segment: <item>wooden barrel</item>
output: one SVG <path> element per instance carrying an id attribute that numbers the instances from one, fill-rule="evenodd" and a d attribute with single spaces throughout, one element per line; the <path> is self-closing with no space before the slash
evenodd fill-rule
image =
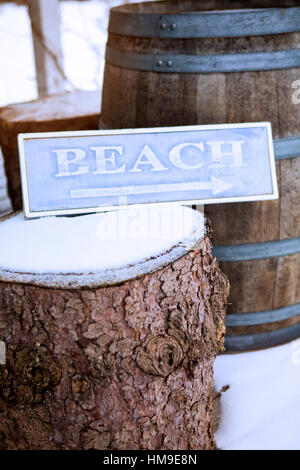
<path id="1" fill-rule="evenodd" d="M 102 112 L 100 124 L 102 128 L 119 128 L 270 121 L 273 128 L 280 199 L 273 201 L 206 206 L 206 213 L 213 221 L 215 252 L 231 282 L 231 293 L 227 323 L 226 350 L 248 350 L 267 347 L 285 342 L 300 335 L 300 106 L 298 102 L 300 82 L 300 9 L 298 1 L 284 0 L 248 0 L 246 10 L 242 1 L 207 0 L 206 2 L 182 1 L 143 3 L 111 9 L 105 69 Z"/>
<path id="2" fill-rule="evenodd" d="M 0 246 L 7 245 L 7 250 L 0 253 L 0 450 L 78 450 L 82 449 L 135 450 L 190 450 L 211 449 L 215 447 L 211 413 L 212 405 L 213 365 L 216 355 L 224 340 L 226 301 L 229 289 L 228 282 L 212 253 L 212 246 L 209 234 L 204 233 L 203 217 L 188 208 L 176 207 L 172 214 L 173 222 L 182 218 L 186 221 L 186 231 L 180 235 L 173 233 L 163 240 L 155 237 L 137 241 L 131 225 L 143 226 L 150 221 L 167 234 L 171 212 L 167 209 L 130 209 L 128 213 L 129 230 L 114 238 L 106 230 L 115 226 L 117 236 L 116 216 L 126 229 L 124 218 L 115 212 L 71 218 L 56 218 L 25 221 L 21 214 L 0 220 Z"/>

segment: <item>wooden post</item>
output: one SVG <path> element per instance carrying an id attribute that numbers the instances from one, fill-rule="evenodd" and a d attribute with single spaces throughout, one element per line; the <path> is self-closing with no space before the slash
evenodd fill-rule
<path id="1" fill-rule="evenodd" d="M 55 93 L 63 92 L 65 89 L 65 77 L 62 62 L 62 56 L 60 36 L 60 25 L 59 0 L 27 0 L 31 22 L 37 79 L 39 96 Z"/>

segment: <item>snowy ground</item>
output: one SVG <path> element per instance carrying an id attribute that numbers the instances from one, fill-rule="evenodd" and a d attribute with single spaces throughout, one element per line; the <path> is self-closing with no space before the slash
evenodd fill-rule
<path id="1" fill-rule="evenodd" d="M 222 396 L 222 415 L 220 428 L 217 434 L 217 445 L 222 449 L 300 449 L 300 340 L 289 344 L 264 351 L 242 354 L 221 356 L 217 358 L 215 369 L 215 382 L 218 390 L 225 385 L 231 386 Z M 62 29 L 62 42 L 64 58 L 64 65 L 70 88 L 75 87 L 91 90 L 99 89 L 100 93 L 104 62 L 103 58 L 105 49 L 108 8 L 118 3 L 118 0 L 106 2 L 99 0 L 92 0 L 88 2 L 63 2 L 61 7 Z M 0 106 L 13 102 L 35 99 L 37 95 L 29 20 L 25 8 L 12 5 L 0 5 Z"/>
<path id="2" fill-rule="evenodd" d="M 215 365 L 215 384 L 218 391 L 225 385 L 230 385 L 229 390 L 223 394 L 221 424 L 216 436 L 217 443 L 220 449 L 233 450 L 300 450 L 300 340 L 288 344 L 262 351 L 241 354 L 218 356 Z"/>

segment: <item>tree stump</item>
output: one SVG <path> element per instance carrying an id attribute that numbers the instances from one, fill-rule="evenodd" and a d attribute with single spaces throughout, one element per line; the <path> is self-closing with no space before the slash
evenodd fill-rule
<path id="1" fill-rule="evenodd" d="M 17 137 L 19 133 L 55 132 L 62 131 L 91 130 L 98 129 L 99 125 L 100 109 L 100 97 L 99 92 L 83 91 L 76 91 L 58 94 L 45 96 L 36 100 L 28 102 L 9 105 L 0 109 L 0 146 L 3 151 L 9 193 L 15 210 L 22 209 L 22 198 L 20 177 L 19 158 Z"/>
<path id="2" fill-rule="evenodd" d="M 133 265 L 115 267 L 94 273 L 30 273 L 27 265 L 22 271 L 9 266 L 0 255 L 0 339 L 6 346 L 6 363 L 0 366 L 0 449 L 162 449 L 166 450 L 215 449 L 211 414 L 214 359 L 223 344 L 225 329 L 224 322 L 227 296 L 229 292 L 228 282 L 213 256 L 209 228 L 205 234 L 201 236 L 195 230 L 183 243 L 170 242 L 169 249 L 133 264 L 137 269 L 133 278 Z M 56 223 L 75 223 L 71 236 L 78 232 L 76 223 L 84 224 L 90 228 L 87 216 L 70 219 L 61 218 L 51 224 L 45 218 L 38 221 L 21 221 L 22 216 L 18 215 L 0 222 L 0 242 L 12 232 L 22 241 L 30 224 L 35 224 L 35 233 L 43 223 L 52 231 Z M 35 250 L 36 256 L 45 256 L 38 246 L 29 245 L 28 250 Z M 25 227 L 22 235 L 19 226 L 14 225 L 14 219 Z M 51 253 L 53 247 L 49 244 L 41 248 Z"/>

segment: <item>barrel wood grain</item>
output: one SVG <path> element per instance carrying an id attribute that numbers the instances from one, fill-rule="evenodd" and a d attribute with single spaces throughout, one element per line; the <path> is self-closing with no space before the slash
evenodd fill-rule
<path id="1" fill-rule="evenodd" d="M 275 258 L 270 258 L 259 260 L 232 262 L 220 262 L 222 268 L 229 278 L 231 283 L 231 291 L 229 299 L 228 313 L 241 313 L 256 312 L 282 308 L 286 306 L 295 304 L 300 302 L 300 282 L 297 276 L 300 259 L 300 254 L 298 253 L 293 255 Z M 245 296 L 246 287 L 249 290 Z"/>
<path id="2" fill-rule="evenodd" d="M 300 67 L 281 69 L 268 70 L 228 73 L 165 73 L 132 70 L 113 65 L 107 60 L 105 70 L 101 121 L 108 128 L 124 128 L 266 121 L 271 121 L 275 140 L 300 136 L 300 106 L 292 103 L 293 82 L 300 79 Z M 215 245 L 232 245 L 260 243 L 300 237 L 300 146 L 299 157 L 277 161 L 276 165 L 280 195 L 280 200 L 207 206 L 205 210 L 213 225 L 213 240 Z M 222 267 L 230 279 L 231 287 L 229 313 L 234 314 L 266 311 L 292 305 L 300 302 L 300 254 L 251 261 L 221 262 Z M 246 37 L 188 38 L 135 37 L 109 33 L 108 46 L 120 51 L 151 54 L 206 54 L 259 53 L 299 49 L 300 32 L 282 34 L 256 35 Z M 245 8 L 242 2 L 211 0 L 202 5 L 192 1 L 181 1 L 121 7 L 128 11 L 171 13 L 181 10 L 207 11 Z M 247 8 L 298 7 L 298 2 L 267 0 L 260 2 L 253 0 L 247 3 Z M 288 320 L 274 324 L 274 328 L 283 328 L 299 320 L 296 314 L 296 320 Z M 230 335 L 241 334 L 236 326 L 228 330 Z M 272 327 L 261 325 L 259 331 L 269 331 Z M 247 334 L 247 326 L 242 334 Z"/>

